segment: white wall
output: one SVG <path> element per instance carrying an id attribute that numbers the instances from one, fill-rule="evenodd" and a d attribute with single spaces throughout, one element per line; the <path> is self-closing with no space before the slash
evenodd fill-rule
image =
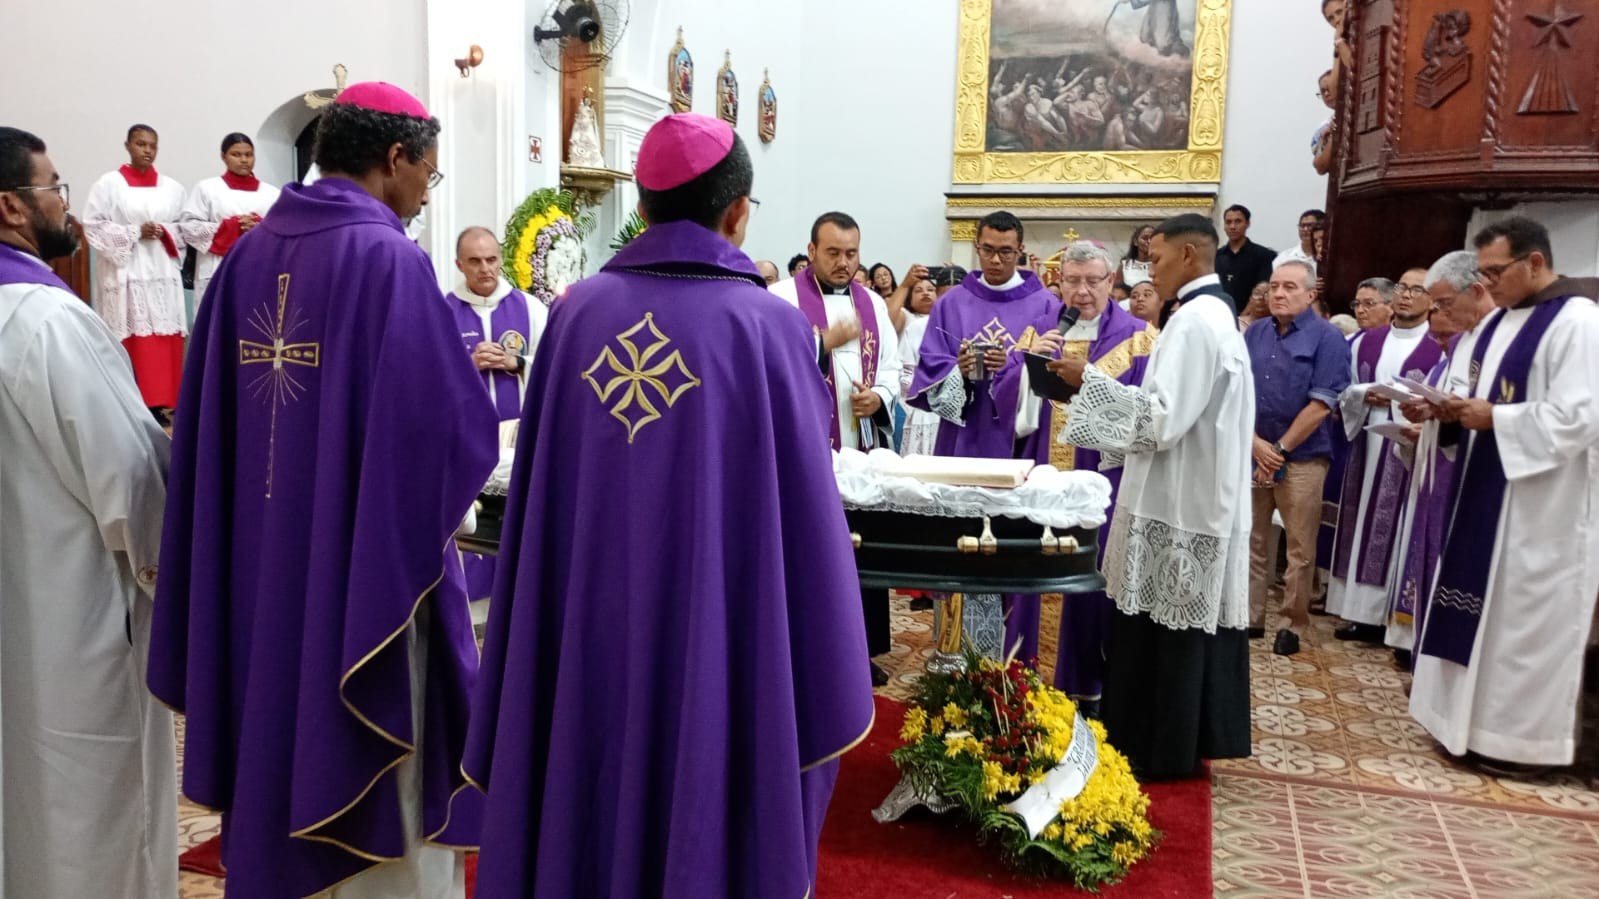
<path id="1" fill-rule="evenodd" d="M 728 48 L 741 86 L 739 133 L 751 150 L 755 168 L 754 195 L 762 204 L 750 227 L 745 249 L 753 258 L 771 258 L 780 265 L 805 249 L 812 220 L 832 208 L 846 211 L 861 221 L 863 261 L 886 261 L 899 272 L 911 261 L 933 261 L 943 253 L 943 196 L 950 179 L 954 91 L 955 0 L 798 0 L 786 3 L 731 4 L 709 0 L 635 0 L 631 26 L 609 74 L 610 80 L 664 90 L 667 55 L 681 24 L 696 65 L 694 111 L 714 115 L 714 80 Z M 765 70 L 769 68 L 779 107 L 777 140 L 770 145 L 759 143 L 756 96 Z M 627 168 L 629 161 L 609 159 L 612 166 Z"/>
<path id="2" fill-rule="evenodd" d="M 912 261 L 933 262 L 948 256 L 944 192 L 950 189 L 958 17 L 958 0 L 794 0 L 781 4 L 729 4 L 710 0 L 635 0 L 631 27 L 610 75 L 663 89 L 666 55 L 681 24 L 696 64 L 695 111 L 713 113 L 713 80 L 728 47 L 741 83 L 740 133 L 755 152 L 756 196 L 763 202 L 745 247 L 751 256 L 779 262 L 803 250 L 815 215 L 836 207 L 857 216 L 863 227 L 863 262 L 885 261 L 899 273 Z M 1330 60 L 1332 35 L 1313 1 L 1235 0 L 1220 207 L 1241 201 L 1254 211 L 1253 238 L 1282 249 L 1295 239 L 1298 213 L 1325 203 L 1325 179 L 1312 170 L 1307 145 L 1327 111 L 1315 97 L 1317 77 Z M 755 103 L 763 67 L 770 67 L 779 102 L 779 139 L 765 147 L 756 138 Z"/>
<path id="3" fill-rule="evenodd" d="M 1592 277 L 1599 274 L 1599 204 L 1591 200 L 1526 202 L 1509 209 L 1479 210 L 1474 214 L 1467 231 L 1467 248 L 1477 232 L 1485 226 L 1513 215 L 1524 215 L 1542 223 L 1549 229 L 1557 273 L 1571 277 Z"/>
<path id="4" fill-rule="evenodd" d="M 223 135 L 236 130 L 256 135 L 274 111 L 307 91 L 333 87 L 332 65 L 344 63 L 352 81 L 385 79 L 425 97 L 425 0 L 281 0 L 266 7 L 202 0 L 167 0 L 131 16 L 123 5 L 96 0 L 38 3 L 6 0 L 3 16 L 7 43 L 0 120 L 36 133 L 49 144 L 52 161 L 83 198 L 95 177 L 128 161 L 122 146 L 127 125 L 144 121 L 159 130 L 162 145 L 156 168 L 187 185 L 222 172 L 218 146 Z M 293 159 L 283 150 L 262 155 L 261 175 L 280 184 L 289 174 Z"/>
<path id="5" fill-rule="evenodd" d="M 311 116 L 296 99 L 307 90 L 331 87 L 333 63 L 346 63 L 352 80 L 386 79 L 425 97 L 446 125 L 440 160 L 448 178 L 431 211 L 429 247 L 450 281 L 449 242 L 457 228 L 478 222 L 502 226 L 507 213 L 534 187 L 559 183 L 559 76 L 543 67 L 529 33 L 547 5 L 546 1 L 282 0 L 266 14 L 208 0 L 165 0 L 158 17 L 109 16 L 104 3 L 67 0 L 59 5 L 7 3 L 6 32 L 21 36 L 7 51 L 7 71 L 47 73 L 31 91 L 8 79 L 1 117 L 44 136 L 64 177 L 85 189 L 94 178 L 124 161 L 122 134 L 131 121 L 146 121 L 162 131 L 161 170 L 187 184 L 220 172 L 216 143 L 230 130 L 280 138 L 277 150 L 262 146 L 261 175 L 277 183 L 288 179 L 292 162 L 286 143 Z M 840 208 L 862 221 L 864 261 L 886 261 L 899 272 L 913 261 L 940 261 L 947 253 L 943 194 L 950 186 L 958 0 L 791 0 L 787 3 L 730 4 L 716 0 L 635 0 L 630 27 L 606 75 L 606 83 L 641 97 L 663 91 L 667 53 L 681 24 L 697 65 L 695 110 L 713 112 L 715 75 L 729 49 L 741 84 L 740 133 L 753 151 L 761 210 L 751 225 L 746 250 L 781 263 L 805 247 L 810 222 L 821 212 Z M 1297 213 L 1324 202 L 1324 181 L 1309 168 L 1308 137 L 1323 115 L 1313 83 L 1329 57 L 1331 35 L 1311 2 L 1235 0 L 1221 200 L 1252 206 L 1257 240 L 1277 247 L 1294 239 Z M 757 135 L 757 89 L 769 68 L 779 100 L 778 139 L 764 146 Z M 595 243 L 602 248 L 637 194 L 625 186 L 610 204 Z M 471 79 L 459 80 L 449 62 L 474 42 L 485 47 L 486 62 Z M 545 138 L 544 163 L 527 162 L 526 137 Z M 46 38 L 73 21 L 69 42 Z M 611 158 L 611 166 L 628 170 L 632 160 Z"/>
<path id="6" fill-rule="evenodd" d="M 1282 251 L 1298 243 L 1297 222 L 1303 210 L 1326 207 L 1326 178 L 1315 173 L 1309 148 L 1314 132 L 1330 113 L 1317 96 L 1317 79 L 1331 64 L 1333 35 L 1314 0 L 1233 0 L 1233 24 L 1229 69 L 1222 181 L 1216 215 L 1235 202 L 1247 206 L 1253 215 L 1250 239 Z"/>

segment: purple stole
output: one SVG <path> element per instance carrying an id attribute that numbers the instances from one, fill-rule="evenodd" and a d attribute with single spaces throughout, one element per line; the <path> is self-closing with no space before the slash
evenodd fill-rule
<path id="1" fill-rule="evenodd" d="M 21 250 L 5 244 L 0 244 L 0 285 L 25 284 L 34 284 L 58 288 L 71 294 L 71 288 L 63 281 L 43 262 Z"/>
<path id="2" fill-rule="evenodd" d="M 860 378 L 869 387 L 875 382 L 879 350 L 881 344 L 877 318 L 870 294 L 865 288 L 851 280 L 848 285 L 861 331 L 859 339 L 861 364 Z M 796 280 L 799 308 L 809 321 L 818 340 L 829 326 L 828 316 L 819 285 L 813 272 L 806 270 Z M 837 390 L 832 365 L 830 360 L 823 375 L 829 390 L 830 404 L 831 447 L 838 450 L 841 446 L 841 428 L 837 408 Z"/>
<path id="3" fill-rule="evenodd" d="M 489 340 L 497 343 L 509 353 L 520 356 L 526 354 L 531 327 L 526 297 L 513 288 L 510 293 L 500 301 L 491 314 L 492 335 L 482 335 L 482 321 L 476 307 L 452 293 L 450 297 L 456 304 L 455 315 L 464 345 L 469 353 L 482 341 Z M 494 403 L 500 421 L 520 418 L 521 406 L 520 379 L 516 373 L 504 371 L 481 371 L 480 376 Z"/>
<path id="4" fill-rule="evenodd" d="M 1448 533 L 1443 546 L 1437 585 L 1428 607 L 1426 628 L 1418 645 L 1419 652 L 1465 666 L 1469 664 L 1480 626 L 1507 484 L 1494 430 L 1478 431 L 1461 444 L 1467 451 L 1463 464 L 1457 464 L 1451 489 Z M 1507 349 L 1497 371 L 1498 378 L 1487 398 L 1491 404 L 1525 403 L 1532 362 L 1546 332 L 1571 297 L 1564 297 L 1540 303 Z M 1470 369 L 1476 378 L 1493 336 L 1504 317 L 1503 312 L 1487 323 L 1474 348 Z"/>
<path id="5" fill-rule="evenodd" d="M 1446 501 L 1446 488 L 1452 481 L 1454 462 L 1434 447 L 1431 472 L 1422 483 L 1416 495 L 1416 505 L 1412 515 L 1412 527 L 1402 564 L 1395 600 L 1394 618 L 1403 622 L 1417 620 L 1419 607 L 1426 605 L 1422 600 L 1429 595 L 1443 536 L 1443 505 Z M 1448 366 L 1448 356 L 1433 367 L 1427 379 L 1428 384 L 1435 387 L 1439 385 Z M 1458 342 L 1459 334 L 1449 342 L 1451 353 Z M 1414 464 L 1419 467 L 1423 461 L 1418 457 Z"/>
<path id="6" fill-rule="evenodd" d="M 1346 464 L 1332 572 L 1334 576 L 1369 586 L 1387 587 L 1399 509 L 1408 487 L 1407 473 L 1401 463 L 1388 452 L 1380 452 L 1372 485 L 1374 494 L 1368 508 L 1360 537 L 1363 548 L 1358 572 L 1349 571 L 1363 484 L 1367 450 L 1365 436 L 1361 434 L 1351 441 Z M 1391 329 L 1386 326 L 1368 333 L 1357 354 L 1358 383 L 1373 382 L 1382 350 Z M 1442 357 L 1442 348 L 1436 341 L 1424 336 L 1419 345 L 1401 365 L 1401 374 L 1417 378 L 1433 368 Z"/>

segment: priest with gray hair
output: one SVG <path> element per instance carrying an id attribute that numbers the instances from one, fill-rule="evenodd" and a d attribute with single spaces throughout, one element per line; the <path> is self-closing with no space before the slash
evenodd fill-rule
<path id="1" fill-rule="evenodd" d="M 1078 312 L 1078 318 L 1063 335 L 1058 329 L 1060 308 L 1056 307 L 1032 325 L 1037 336 L 1031 351 L 1054 358 L 1062 349 L 1092 361 L 1098 368 L 1125 385 L 1140 385 L 1158 332 L 1146 322 L 1124 310 L 1110 298 L 1117 271 L 1113 256 L 1098 243 L 1082 240 L 1069 245 L 1061 255 L 1059 281 L 1063 302 Z M 1064 596 L 1059 618 L 1055 686 L 1092 713 L 1098 708 L 1103 688 L 1106 636 L 1115 607 L 1103 591 Z M 1024 442 L 1022 457 L 1063 470 L 1099 471 L 1112 482 L 1112 505 L 1122 476 L 1121 466 L 1092 448 L 1075 446 L 1062 437 L 1068 422 L 1070 403 L 1044 399 L 1032 392 L 1024 367 L 1015 436 Z M 1007 597 L 1007 648 L 1022 640 L 1022 657 L 1036 657 L 1042 605 L 1039 596 Z M 1101 561 L 1111 525 L 1108 518 L 1099 537 Z"/>
<path id="2" fill-rule="evenodd" d="M 1599 280 L 1564 278 L 1557 274 L 1548 229 L 1534 220 L 1513 216 L 1483 229 L 1474 239 L 1479 273 L 1497 308 L 1457 345 L 1449 385 L 1463 372 L 1462 395 L 1427 409 L 1441 421 L 1440 444 L 1454 447 L 1458 469 L 1448 501 L 1436 583 L 1417 635 L 1410 714 L 1452 754 L 1475 753 L 1481 766 L 1493 773 L 1523 775 L 1536 768 L 1574 762 L 1585 649 L 1599 589 L 1599 444 L 1599 382 Z"/>

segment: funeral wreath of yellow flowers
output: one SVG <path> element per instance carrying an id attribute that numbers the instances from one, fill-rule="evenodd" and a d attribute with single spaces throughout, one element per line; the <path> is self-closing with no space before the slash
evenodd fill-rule
<path id="1" fill-rule="evenodd" d="M 579 213 L 571 192 L 546 187 L 533 192 L 518 208 L 507 223 L 502 251 L 504 274 L 513 285 L 548 306 L 583 274 L 584 254 L 581 238 L 592 225 L 592 216 Z"/>
<path id="2" fill-rule="evenodd" d="M 1102 724 L 1079 716 L 1073 702 L 1017 659 L 1003 664 L 967 651 L 965 671 L 924 676 L 899 733 L 905 744 L 892 754 L 897 765 L 916 790 L 954 802 L 978 826 L 981 839 L 997 839 L 1008 863 L 1022 871 L 1070 879 L 1077 887 L 1090 890 L 1118 880 L 1150 852 L 1159 835 L 1147 821 L 1148 801 L 1123 755 L 1108 744 Z M 1043 815 L 1025 818 L 1011 806 L 1022 807 L 1019 798 L 1052 800 L 1059 783 L 1071 780 L 1067 767 L 1091 771 L 1079 790 Z M 1071 755 L 1081 756 L 1085 746 L 1089 756 L 1071 767 Z M 1090 729 L 1094 740 L 1073 732 L 1081 726 Z"/>

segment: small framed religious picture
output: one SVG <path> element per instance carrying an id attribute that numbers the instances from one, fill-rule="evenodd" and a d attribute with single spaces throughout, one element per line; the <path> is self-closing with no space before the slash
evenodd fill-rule
<path id="1" fill-rule="evenodd" d="M 682 113 L 691 111 L 692 103 L 694 72 L 694 65 L 692 57 L 684 43 L 683 29 L 679 26 L 676 43 L 669 53 L 668 66 L 668 83 L 670 95 L 670 105 L 674 112 Z"/>
<path id="2" fill-rule="evenodd" d="M 770 81 L 769 70 L 765 70 L 764 79 L 758 93 L 759 103 L 759 138 L 764 143 L 770 143 L 775 140 L 777 119 L 777 101 L 775 93 Z"/>
<path id="3" fill-rule="evenodd" d="M 724 65 L 718 72 L 716 87 L 716 115 L 731 125 L 737 126 L 739 108 L 738 81 L 731 65 L 731 50 L 726 51 Z"/>

